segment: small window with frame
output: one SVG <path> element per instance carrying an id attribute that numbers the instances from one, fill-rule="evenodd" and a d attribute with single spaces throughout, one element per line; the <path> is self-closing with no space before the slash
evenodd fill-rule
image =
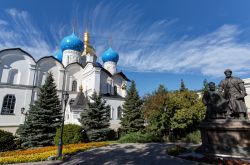
<path id="1" fill-rule="evenodd" d="M 8 115 L 14 114 L 14 110 L 16 101 L 16 99 L 15 95 L 7 94 L 4 98 L 2 107 L 1 114 Z"/>

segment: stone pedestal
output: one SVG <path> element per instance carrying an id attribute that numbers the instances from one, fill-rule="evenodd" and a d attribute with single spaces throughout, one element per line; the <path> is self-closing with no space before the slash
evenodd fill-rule
<path id="1" fill-rule="evenodd" d="M 250 121 L 248 120 L 219 119 L 215 120 L 209 121 L 204 121 L 200 124 L 199 128 L 201 132 L 202 141 L 202 145 L 198 150 L 198 151 L 209 154 L 216 155 L 223 155 L 233 157 L 241 157 L 250 158 Z"/>

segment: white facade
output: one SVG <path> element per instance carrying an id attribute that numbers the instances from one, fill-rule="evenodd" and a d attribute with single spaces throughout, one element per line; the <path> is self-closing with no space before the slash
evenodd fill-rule
<path id="1" fill-rule="evenodd" d="M 116 62 L 110 61 L 104 63 L 104 68 L 109 71 L 112 75 L 116 73 L 117 71 L 116 72 L 117 65 L 116 67 Z"/>
<path id="2" fill-rule="evenodd" d="M 69 100 L 74 100 L 79 92 L 79 88 L 82 87 L 85 96 L 90 96 L 95 91 L 103 96 L 103 97 L 112 108 L 111 128 L 117 128 L 119 125 L 118 107 L 123 105 L 124 99 L 126 95 L 126 86 L 128 81 L 129 81 L 123 73 L 111 73 L 95 61 L 97 59 L 91 60 L 81 60 L 87 57 L 82 57 L 80 53 L 76 51 L 69 51 L 67 50 L 63 52 L 64 57 L 62 63 L 52 56 L 43 57 L 36 62 L 31 55 L 19 48 L 14 48 L 12 49 L 7 49 L 0 51 L 0 112 L 0 129 L 5 129 L 14 133 L 19 124 L 23 123 L 25 116 L 21 112 L 21 108 L 25 108 L 25 112 L 29 110 L 29 105 L 34 103 L 37 98 L 37 93 L 39 89 L 44 82 L 49 72 L 52 72 L 57 86 L 59 98 L 62 99 L 62 91 L 69 91 Z M 72 110 L 68 101 L 66 112 L 65 123 L 72 123 L 79 124 L 78 119 L 81 111 Z M 9 113 L 4 113 L 3 107 L 10 103 L 4 103 L 5 96 L 15 98 L 13 112 Z"/>
<path id="3" fill-rule="evenodd" d="M 246 78 L 248 79 L 243 79 L 246 90 L 247 96 L 245 97 L 245 101 L 247 108 L 248 117 L 250 118 L 250 78 Z"/>

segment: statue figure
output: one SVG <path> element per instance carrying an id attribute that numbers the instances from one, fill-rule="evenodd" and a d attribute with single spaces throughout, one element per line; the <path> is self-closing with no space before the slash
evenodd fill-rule
<path id="1" fill-rule="evenodd" d="M 247 110 L 244 98 L 247 94 L 246 95 L 246 90 L 244 86 L 244 82 L 239 78 L 235 77 L 232 76 L 232 70 L 228 69 L 226 69 L 224 73 L 226 77 L 225 79 L 220 82 L 219 87 L 219 92 L 225 99 L 229 101 L 228 106 L 229 110 L 228 111 L 228 116 L 235 118 L 245 119 Z"/>
<path id="2" fill-rule="evenodd" d="M 228 100 L 225 100 L 219 93 L 216 89 L 216 86 L 214 82 L 210 82 L 209 84 L 208 82 L 208 91 L 205 91 L 202 100 L 203 102 L 207 108 L 206 113 L 205 120 L 218 119 L 222 119 L 226 118 L 226 116 Z"/>

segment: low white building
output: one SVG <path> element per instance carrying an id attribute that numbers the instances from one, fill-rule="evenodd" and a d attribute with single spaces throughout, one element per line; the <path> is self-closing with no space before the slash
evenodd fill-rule
<path id="1" fill-rule="evenodd" d="M 250 120 L 250 78 L 246 78 L 248 79 L 243 79 L 247 94 L 246 98 L 245 96 L 245 101 L 247 108 L 248 116 Z"/>
<path id="2" fill-rule="evenodd" d="M 42 58 L 37 61 L 30 54 L 19 48 L 4 49 L 0 51 L 0 105 L 1 109 L 0 118 L 0 129 L 7 130 L 14 133 L 19 125 L 24 122 L 25 117 L 24 113 L 28 111 L 29 109 L 29 105 L 34 103 L 37 98 L 37 92 L 39 92 L 39 88 L 43 85 L 49 72 L 53 74 L 57 87 L 59 98 L 62 99 L 62 91 L 68 91 L 69 95 L 69 100 L 66 108 L 65 123 L 71 123 L 80 124 L 78 121 L 86 99 L 95 91 L 101 95 L 111 107 L 111 128 L 118 128 L 121 115 L 121 107 L 124 101 L 124 97 L 126 96 L 126 87 L 129 80 L 122 72 L 117 72 L 117 63 L 120 55 L 110 48 L 102 54 L 103 65 L 97 62 L 96 63 L 97 57 L 95 51 L 89 42 L 89 33 L 84 33 L 84 44 L 74 33 L 62 39 L 61 48 L 55 56 L 47 56 Z M 25 108 L 25 112 L 21 113 L 21 108 Z"/>

